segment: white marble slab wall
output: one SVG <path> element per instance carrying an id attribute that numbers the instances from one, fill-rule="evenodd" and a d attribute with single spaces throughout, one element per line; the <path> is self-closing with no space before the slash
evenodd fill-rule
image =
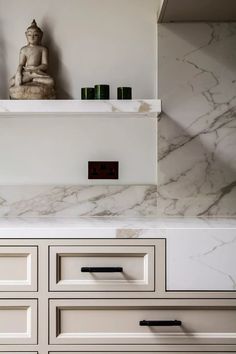
<path id="1" fill-rule="evenodd" d="M 156 216 L 157 193 L 157 189 L 156 185 L 143 185 L 103 186 L 67 185 L 65 186 L 0 186 L 0 217 L 19 217 L 54 216 L 67 217 L 90 216 Z"/>
<path id="2" fill-rule="evenodd" d="M 182 230 L 166 230 L 168 263 L 167 261 L 167 290 L 184 291 L 204 290 L 215 291 L 236 291 L 236 261 L 235 257 L 236 247 L 236 235 L 235 230 L 206 229 L 198 230 L 200 229 Z"/>
<path id="3" fill-rule="evenodd" d="M 158 215 L 165 216 L 236 216 L 236 67 L 236 23 L 200 23 L 198 24 L 171 24 L 159 25 L 159 97 L 162 101 L 163 114 L 159 117 L 158 164 Z"/>

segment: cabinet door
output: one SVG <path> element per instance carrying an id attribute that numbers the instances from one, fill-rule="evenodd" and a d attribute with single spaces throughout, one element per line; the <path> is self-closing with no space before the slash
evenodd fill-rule
<path id="1" fill-rule="evenodd" d="M 156 302 L 142 300 L 82 300 L 73 299 L 69 300 L 50 300 L 50 344 L 57 344 L 165 344 L 163 345 L 172 344 L 193 344 L 197 345 L 208 344 L 236 344 L 236 300 L 227 300 L 227 307 L 223 307 L 224 302 L 208 300 L 193 302 L 186 300 L 168 300 Z"/>
<path id="2" fill-rule="evenodd" d="M 63 247 L 50 247 L 50 290 L 55 291 L 147 291 L 154 291 L 154 246 L 75 246 L 73 247 L 65 246 Z"/>
<path id="3" fill-rule="evenodd" d="M 0 246 L 0 291 L 37 291 L 37 247 L 22 247 L 18 246 L 14 247 L 10 247 Z"/>
<path id="4" fill-rule="evenodd" d="M 37 300 L 18 300 L 14 299 L 8 300 L 4 300 L 0 299 L 0 344 L 37 344 Z"/>

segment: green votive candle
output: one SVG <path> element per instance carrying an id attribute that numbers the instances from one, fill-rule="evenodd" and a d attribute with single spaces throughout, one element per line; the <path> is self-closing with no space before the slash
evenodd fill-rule
<path id="1" fill-rule="evenodd" d="M 95 99 L 100 100 L 109 100 L 110 98 L 110 89 L 109 85 L 95 85 Z"/>
<path id="2" fill-rule="evenodd" d="M 117 96 L 118 100 L 131 100 L 132 98 L 132 88 L 130 87 L 118 87 L 117 90 Z"/>
<path id="3" fill-rule="evenodd" d="M 81 88 L 81 99 L 84 100 L 93 100 L 95 97 L 95 91 L 93 87 L 84 87 L 86 88 Z"/>

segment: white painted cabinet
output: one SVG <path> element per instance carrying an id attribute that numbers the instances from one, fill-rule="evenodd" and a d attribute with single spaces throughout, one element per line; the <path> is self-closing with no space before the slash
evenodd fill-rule
<path id="1" fill-rule="evenodd" d="M 0 247 L 0 291 L 37 291 L 37 247 L 4 247 Z"/>
<path id="2" fill-rule="evenodd" d="M 136 247 L 134 246 L 111 246 L 67 247 L 50 247 L 50 289 L 61 291 L 65 290 L 72 291 L 154 291 L 155 284 L 154 283 L 154 246 L 147 247 L 143 246 Z"/>
<path id="3" fill-rule="evenodd" d="M 28 299 L 26 300 L 12 299 L 8 300 L 0 299 L 0 344 L 37 344 L 37 300 L 32 300 Z"/>
<path id="4" fill-rule="evenodd" d="M 147 352 L 134 352 L 134 354 L 148 354 L 146 353 L 152 354 L 156 354 L 157 352 L 158 351 L 149 351 Z M 65 352 L 50 352 L 50 354 L 72 354 L 71 352 L 67 351 Z M 114 352 L 117 354 L 130 354 L 130 352 Z M 217 350 L 217 354 L 222 354 L 231 353 L 229 352 L 220 352 L 218 351 Z M 168 354 L 179 354 L 179 352 L 169 352 L 168 350 Z M 167 352 L 159 351 L 158 352 L 158 354 L 167 354 Z M 81 352 L 73 352 L 73 354 L 81 354 Z M 86 352 L 86 354 L 94 354 L 94 352 Z M 201 352 L 201 354 L 209 354 L 209 352 Z M 196 354 L 196 352 L 192 352 L 188 351 L 187 353 L 195 353 Z M 107 352 L 100 352 L 100 354 L 104 354 Z M 186 353 L 185 351 L 180 352 L 182 353 Z M 214 352 L 215 354 L 216 354 L 216 352 Z M 232 351 L 231 354 L 233 353 Z M 12 354 L 11 352 L 10 354 Z M 24 352 L 23 354 L 25 354 Z"/>
<path id="5" fill-rule="evenodd" d="M 120 344 L 175 344 L 234 344 L 236 339 L 236 300 L 230 300 L 228 307 L 222 308 L 220 301 L 216 301 L 206 300 L 199 304 L 195 301 L 185 303 L 180 300 L 153 301 L 131 300 L 79 300 L 75 299 L 65 300 L 50 300 L 50 344 Z"/>
<path id="6" fill-rule="evenodd" d="M 178 261 L 179 245 L 173 242 L 173 234 L 166 234 L 166 237 L 153 239 L 51 239 L 0 239 L 0 287 L 0 331 L 0 353 L 47 354 L 85 354 L 114 352 L 118 354 L 139 353 L 189 353 L 193 352 L 210 353 L 236 353 L 236 292 L 203 290 L 196 285 L 190 292 L 184 288 L 179 291 L 175 287 L 168 289 L 170 274 L 188 274 L 187 263 L 183 263 L 180 268 Z M 171 252 L 176 251 L 176 258 L 170 259 Z M 185 234 L 186 240 L 186 248 L 191 247 Z M 176 259 L 176 269 L 173 267 Z"/>

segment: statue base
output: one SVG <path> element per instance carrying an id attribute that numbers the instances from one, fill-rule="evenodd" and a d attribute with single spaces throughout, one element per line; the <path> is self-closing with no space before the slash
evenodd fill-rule
<path id="1" fill-rule="evenodd" d="M 14 86 L 9 89 L 9 93 L 10 99 L 15 100 L 44 100 L 56 99 L 56 93 L 54 88 L 55 87 L 37 83 L 29 83 L 19 86 Z"/>

